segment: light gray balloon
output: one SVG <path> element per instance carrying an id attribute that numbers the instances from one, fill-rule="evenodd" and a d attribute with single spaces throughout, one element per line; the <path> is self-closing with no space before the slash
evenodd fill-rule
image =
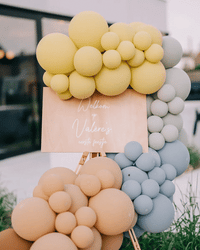
<path id="1" fill-rule="evenodd" d="M 161 160 L 159 154 L 157 153 L 158 152 L 153 149 L 149 147 L 148 149 L 148 153 L 152 154 L 153 158 L 154 156 L 155 162 L 155 167 L 160 167 L 161 163 Z"/>
<path id="2" fill-rule="evenodd" d="M 132 200 L 133 200 L 138 197 L 141 193 L 141 187 L 140 183 L 134 180 L 127 180 L 129 181 L 125 181 L 122 186 L 121 190 L 127 194 L 130 198 Z"/>
<path id="3" fill-rule="evenodd" d="M 149 196 L 145 195 L 141 195 L 137 197 L 134 201 L 135 202 L 133 202 L 136 213 L 140 214 L 141 215 L 146 215 L 150 213 L 152 211 L 153 207 L 153 202 L 151 198 Z"/>
<path id="4" fill-rule="evenodd" d="M 176 92 L 176 96 L 177 96 L 184 100 L 187 98 L 190 92 L 191 88 L 191 82 L 189 77 L 186 72 L 181 69 L 177 68 L 171 68 L 166 70 L 166 77 L 165 84 L 170 84 L 175 88 Z"/>
<path id="5" fill-rule="evenodd" d="M 163 169 L 157 167 L 155 168 L 151 171 L 148 173 L 148 175 L 149 179 L 153 179 L 154 180 L 160 185 L 162 185 L 164 182 L 166 178 L 166 175 Z"/>
<path id="6" fill-rule="evenodd" d="M 166 69 L 169 68 L 171 68 L 178 64 L 179 61 L 181 60 L 183 53 L 182 47 L 180 43 L 174 38 L 170 36 L 163 36 L 163 40 L 162 45 L 164 51 L 164 55 L 161 61 Z"/>
<path id="7" fill-rule="evenodd" d="M 168 84 L 165 84 L 158 90 L 157 95 L 160 100 L 164 102 L 168 102 L 172 101 L 175 97 L 176 93 L 175 89 L 172 85 Z"/>
<path id="8" fill-rule="evenodd" d="M 110 159 L 114 160 L 115 157 L 117 153 L 106 153 L 106 157 L 110 158 Z"/>
<path id="9" fill-rule="evenodd" d="M 149 180 L 146 180 L 141 184 L 142 194 L 145 195 L 149 196 L 150 198 L 154 198 L 159 194 L 160 188 L 158 184 L 155 180 L 151 179 L 147 179 Z"/>
<path id="10" fill-rule="evenodd" d="M 136 163 L 135 161 L 137 167 L 142 170 L 147 172 L 148 171 L 152 170 L 155 166 L 155 160 L 153 156 L 151 154 L 147 153 L 143 153 L 136 161 Z"/>
<path id="11" fill-rule="evenodd" d="M 167 125 L 165 125 L 162 130 L 161 133 L 163 136 L 166 142 L 172 142 L 178 139 L 179 133 L 179 132 L 176 126 L 169 124 Z"/>
<path id="12" fill-rule="evenodd" d="M 151 212 L 147 215 L 143 216 L 139 214 L 137 224 L 144 230 L 153 233 L 157 233 L 162 232 L 169 228 L 174 218 L 174 208 L 171 201 L 165 196 L 161 194 L 157 194 L 159 195 L 154 199 L 153 200 L 153 208 Z"/>
<path id="13" fill-rule="evenodd" d="M 176 115 L 182 112 L 184 109 L 185 104 L 183 100 L 179 97 L 175 97 L 172 101 L 168 102 L 168 109 L 170 113 Z"/>
<path id="14" fill-rule="evenodd" d="M 151 104 L 154 100 L 151 96 L 147 95 L 146 97 L 147 111 L 147 116 L 148 118 L 151 114 L 152 116 L 151 109 Z"/>
<path id="15" fill-rule="evenodd" d="M 175 192 L 175 186 L 173 182 L 169 180 L 166 180 L 160 187 L 160 193 L 168 197 L 168 198 L 172 196 L 173 196 L 173 195 Z"/>
<path id="16" fill-rule="evenodd" d="M 162 134 L 156 132 L 151 134 L 150 133 L 148 140 L 149 138 L 148 144 L 149 142 L 149 147 L 153 148 L 154 150 L 158 150 L 162 148 L 165 144 L 165 140 Z"/>
<path id="17" fill-rule="evenodd" d="M 172 196 L 168 198 L 170 199 L 169 200 L 173 203 L 173 196 Z"/>
<path id="18" fill-rule="evenodd" d="M 158 151 L 159 155 L 160 155 L 162 164 L 166 164 L 167 163 L 172 165 L 176 168 L 177 172 L 177 176 L 181 175 L 187 168 L 189 164 L 190 160 L 190 156 L 187 148 L 183 143 L 178 140 L 175 141 L 170 143 L 165 143 L 165 145 L 162 149 Z"/>
<path id="19" fill-rule="evenodd" d="M 154 100 L 151 105 L 151 110 L 152 114 L 160 117 L 164 117 L 168 112 L 168 107 L 167 103 L 164 102 L 158 99 L 156 100 Z"/>
<path id="20" fill-rule="evenodd" d="M 164 170 L 166 175 L 166 180 L 170 180 L 170 181 L 174 180 L 177 175 L 177 172 L 174 166 L 170 164 L 163 164 L 160 168 Z"/>
<path id="21" fill-rule="evenodd" d="M 189 143 L 188 142 L 188 138 L 187 133 L 183 127 L 179 133 L 179 135 L 178 140 L 182 142 L 187 148 Z"/>
<path id="22" fill-rule="evenodd" d="M 130 166 L 132 167 L 127 167 L 123 169 L 122 170 L 123 182 L 127 181 L 128 180 L 135 180 L 141 184 L 141 183 L 147 179 L 148 179 L 148 178 L 147 174 L 143 171 L 137 168 L 138 167 L 134 167 Z"/>
<path id="23" fill-rule="evenodd" d="M 162 130 L 163 126 L 163 122 L 162 118 L 159 117 L 159 116 L 151 115 L 153 116 L 149 116 L 147 120 L 147 123 L 148 129 L 151 133 L 156 132 L 160 132 Z"/>
<path id="24" fill-rule="evenodd" d="M 140 143 L 135 141 L 131 141 L 127 143 L 124 148 L 124 153 L 127 158 L 132 161 L 134 161 L 142 154 L 143 150 L 143 149 Z"/>
<path id="25" fill-rule="evenodd" d="M 121 169 L 126 168 L 124 167 L 130 166 L 134 163 L 128 159 L 125 155 L 124 153 L 119 153 L 117 154 L 116 155 L 114 159 L 117 164 L 118 164 Z"/>
<path id="26" fill-rule="evenodd" d="M 164 117 L 162 118 L 164 123 L 164 125 L 166 125 L 170 124 L 176 126 L 179 131 L 181 131 L 181 130 L 183 127 L 183 120 L 181 115 L 180 114 L 176 115 L 174 115 L 169 113 Z"/>

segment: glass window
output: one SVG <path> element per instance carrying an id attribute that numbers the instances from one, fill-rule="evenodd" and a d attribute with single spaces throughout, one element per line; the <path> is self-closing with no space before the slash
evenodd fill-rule
<path id="1" fill-rule="evenodd" d="M 0 153 L 6 151 L 12 151 L 29 147 L 35 147 L 36 145 L 40 145 L 39 139 L 39 132 L 38 123 L 39 119 L 38 112 L 38 98 L 36 68 L 36 59 L 35 55 L 36 45 L 36 22 L 33 20 L 0 15 L 0 96 L 0 121 L 1 125 L 0 134 Z"/>
<path id="2" fill-rule="evenodd" d="M 67 35 L 68 35 L 68 33 L 69 21 L 60 20 L 56 19 L 44 18 L 42 18 L 42 30 L 43 36 L 47 36 L 45 35 L 56 32 L 61 33 Z"/>

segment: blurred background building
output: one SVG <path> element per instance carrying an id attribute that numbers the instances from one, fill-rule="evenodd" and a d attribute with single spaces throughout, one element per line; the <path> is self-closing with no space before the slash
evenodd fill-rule
<path id="1" fill-rule="evenodd" d="M 128 23 L 138 21 L 153 25 L 159 29 L 164 35 L 168 35 L 167 22 L 167 0 L 100 0 L 56 0 L 37 0 L 33 1 L 19 0 L 0 0 L 0 160 L 12 156 L 41 149 L 40 148 L 42 109 L 42 94 L 43 84 L 42 79 L 43 71 L 37 62 L 35 54 L 37 43 L 46 35 L 53 32 L 60 32 L 67 35 L 69 22 L 73 16 L 82 11 L 87 10 L 92 10 L 97 12 L 103 16 L 109 24 L 116 22 L 123 22 Z M 192 81 L 192 90 L 188 100 L 200 100 L 200 54 L 194 54 L 193 51 L 188 51 L 184 56 L 179 64 L 180 67 L 187 71 Z M 199 120 L 198 111 L 195 111 L 195 120 Z M 192 110 L 196 109 L 196 105 Z"/>

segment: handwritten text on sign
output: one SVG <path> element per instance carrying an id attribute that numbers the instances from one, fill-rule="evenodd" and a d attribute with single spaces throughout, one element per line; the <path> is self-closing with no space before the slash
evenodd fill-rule
<path id="1" fill-rule="evenodd" d="M 130 89 L 125 91 L 123 94 L 113 97 L 107 97 L 100 94 L 96 93 L 90 98 L 83 100 L 72 99 L 65 101 L 60 100 L 50 88 L 44 88 L 43 101 L 42 139 L 42 152 L 81 152 L 85 151 L 94 152 L 123 152 L 127 142 L 132 141 L 137 141 L 141 143 L 145 152 L 147 152 L 148 145 L 147 136 L 146 96 L 137 93 Z"/>

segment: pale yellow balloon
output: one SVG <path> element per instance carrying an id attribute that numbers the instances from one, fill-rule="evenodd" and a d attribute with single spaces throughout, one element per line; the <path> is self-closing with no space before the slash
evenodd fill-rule
<path id="1" fill-rule="evenodd" d="M 116 33 L 119 37 L 121 42 L 122 41 L 130 41 L 132 42 L 133 37 L 135 33 L 132 27 L 129 25 L 125 23 L 119 22 L 120 23 L 115 23 L 109 27 L 110 31 Z"/>
<path id="2" fill-rule="evenodd" d="M 145 53 L 145 57 L 149 62 L 156 63 L 160 61 L 163 57 L 164 55 L 164 51 L 162 47 L 160 45 L 156 44 L 152 44 L 144 53 Z"/>
<path id="3" fill-rule="evenodd" d="M 50 82 L 50 86 L 55 92 L 59 93 L 59 94 L 64 92 L 68 90 L 69 86 L 69 81 L 68 77 L 64 74 L 57 74 L 53 76 Z"/>
<path id="4" fill-rule="evenodd" d="M 93 76 L 95 75 L 101 70 L 103 62 L 102 59 L 102 55 L 99 50 L 91 46 L 84 46 L 77 51 L 74 58 L 74 64 L 76 71 L 80 74 L 84 76 Z"/>
<path id="5" fill-rule="evenodd" d="M 107 68 L 104 65 L 101 71 L 95 76 L 96 86 L 97 90 L 101 93 L 107 96 L 115 96 L 120 94 L 124 92 L 128 87 L 130 83 L 131 79 L 131 72 L 129 67 L 126 62 L 122 62 L 120 66 L 117 68 L 112 70 Z"/>
<path id="6" fill-rule="evenodd" d="M 107 50 L 103 55 L 103 63 L 106 67 L 110 69 L 114 69 L 118 67 L 119 67 L 119 66 L 121 63 L 121 56 L 118 51 L 114 50 Z"/>
<path id="7" fill-rule="evenodd" d="M 164 83 L 166 78 L 166 72 L 164 67 L 162 63 L 161 62 L 155 63 L 151 63 L 146 60 L 145 60 L 143 64 L 140 66 L 136 68 L 132 68 L 131 70 L 132 74 L 132 79 L 130 84 L 133 89 L 138 92 L 142 94 L 151 94 L 159 90 Z"/>
<path id="8" fill-rule="evenodd" d="M 142 22 L 133 22 L 128 25 L 131 26 L 133 29 L 136 34 L 140 29 L 141 27 L 146 26 L 146 24 Z"/>
<path id="9" fill-rule="evenodd" d="M 140 31 L 136 33 L 133 39 L 133 42 L 136 48 L 140 50 L 144 50 L 143 51 L 148 49 L 150 46 L 152 42 L 152 41 L 151 37 L 149 33 L 145 31 Z"/>
<path id="10" fill-rule="evenodd" d="M 78 48 L 80 48 L 84 46 L 92 46 L 96 48 L 101 51 L 103 51 L 103 49 L 101 45 L 101 38 L 107 31 L 108 33 L 108 25 L 104 17 L 97 13 L 93 11 L 84 11 L 80 13 L 74 16 L 74 17 L 70 22 L 68 31 L 69 33 L 69 37 L 71 38 Z"/>
<path id="11" fill-rule="evenodd" d="M 160 45 L 161 47 L 162 45 L 162 33 L 155 27 L 151 25 L 143 25 L 145 26 L 141 26 L 139 29 L 139 31 L 145 31 L 149 33 L 152 39 L 152 44 L 155 43 Z"/>
<path id="12" fill-rule="evenodd" d="M 122 60 L 129 60 L 134 57 L 135 53 L 135 47 L 133 43 L 129 41 L 122 41 L 119 45 L 117 49 L 117 50 L 121 56 Z"/>
<path id="13" fill-rule="evenodd" d="M 144 52 L 140 50 L 136 49 L 135 50 L 135 54 L 133 58 L 127 61 L 128 64 L 132 67 L 137 67 L 139 66 L 144 62 L 145 58 Z"/>
<path id="14" fill-rule="evenodd" d="M 64 92 L 59 94 L 58 92 L 57 95 L 58 95 L 60 99 L 65 100 L 67 100 L 71 98 L 72 96 L 72 95 L 69 90 L 68 90 Z"/>
<path id="15" fill-rule="evenodd" d="M 69 77 L 70 83 L 69 90 L 70 92 L 75 98 L 80 99 L 85 99 L 91 96 L 95 91 L 95 82 L 93 77 L 88 77 L 80 75 L 77 71 L 74 71 Z"/>
<path id="16" fill-rule="evenodd" d="M 72 41 L 69 37 L 63 34 L 59 33 L 51 33 L 41 39 L 41 40 L 37 46 L 36 53 L 36 55 L 38 62 L 42 68 L 52 74 L 65 74 L 70 72 L 74 70 L 73 59 L 77 49 L 73 42 Z"/>
<path id="17" fill-rule="evenodd" d="M 116 33 L 112 32 L 108 32 L 104 34 L 101 39 L 101 43 L 102 47 L 106 50 L 115 50 L 118 46 L 120 42 L 119 36 Z"/>
<path id="18" fill-rule="evenodd" d="M 54 75 L 46 71 L 45 73 L 44 71 L 43 77 L 43 81 L 46 86 L 50 87 L 50 82 L 52 78 Z"/>

